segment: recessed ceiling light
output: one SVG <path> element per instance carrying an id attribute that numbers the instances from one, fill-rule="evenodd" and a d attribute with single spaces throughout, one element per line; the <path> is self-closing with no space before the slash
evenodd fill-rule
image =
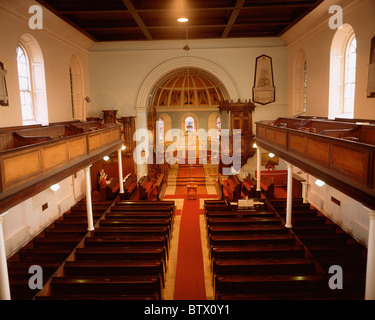
<path id="1" fill-rule="evenodd" d="M 182 18 L 178 18 L 177 21 L 183 23 L 185 23 L 189 21 L 188 18 L 184 17 L 180 17 Z"/>

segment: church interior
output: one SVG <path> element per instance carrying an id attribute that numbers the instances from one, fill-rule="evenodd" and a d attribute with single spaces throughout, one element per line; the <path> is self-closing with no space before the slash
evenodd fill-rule
<path id="1" fill-rule="evenodd" d="M 249 300 L 375 300 L 375 2 L 371 0 L 176 0 L 164 1 L 138 0 L 82 1 L 60 0 L 0 0 L 0 300 L 197 300 L 218 301 Z"/>

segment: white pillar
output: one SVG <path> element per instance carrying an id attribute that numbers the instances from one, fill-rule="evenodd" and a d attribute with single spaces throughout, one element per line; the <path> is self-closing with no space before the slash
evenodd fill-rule
<path id="1" fill-rule="evenodd" d="M 303 203 L 307 203 L 308 202 L 307 198 L 307 194 L 308 184 L 306 181 L 303 181 L 302 184 L 302 191 Z"/>
<path id="2" fill-rule="evenodd" d="M 137 151 L 139 150 L 137 149 L 143 149 L 147 152 L 148 142 L 148 141 L 142 143 L 142 134 L 143 134 L 141 129 L 146 130 L 148 129 L 147 122 L 148 121 L 147 116 L 147 108 L 142 109 L 138 108 L 137 112 L 136 121 L 136 127 L 137 129 L 135 133 L 135 136 L 138 142 L 137 143 L 136 149 L 133 158 L 135 157 L 135 164 L 137 175 L 137 182 L 144 175 L 148 175 L 148 166 L 147 161 L 144 161 L 140 159 L 140 155 Z"/>
<path id="3" fill-rule="evenodd" d="M 11 300 L 9 281 L 8 271 L 7 264 L 7 259 L 6 254 L 4 237 L 2 224 L 3 220 L 3 219 L 0 215 L 0 300 Z"/>
<path id="4" fill-rule="evenodd" d="M 120 189 L 119 193 L 122 194 L 124 194 L 123 174 L 122 165 L 122 151 L 121 147 L 118 151 L 118 160 L 119 178 L 119 183 Z"/>
<path id="5" fill-rule="evenodd" d="M 86 200 L 87 214 L 88 226 L 87 230 L 89 231 L 93 231 L 94 230 L 93 219 L 92 205 L 91 194 L 91 180 L 90 169 L 91 165 L 84 169 L 86 178 Z"/>
<path id="6" fill-rule="evenodd" d="M 261 192 L 261 157 L 260 148 L 261 147 L 257 146 L 257 187 L 256 191 Z"/>
<path id="7" fill-rule="evenodd" d="M 367 254 L 367 264 L 366 277 L 366 281 L 365 300 L 375 300 L 375 210 L 371 210 L 369 213 L 370 220 L 369 229 L 368 245 Z"/>
<path id="8" fill-rule="evenodd" d="M 292 164 L 288 163 L 287 162 L 288 169 L 287 188 L 287 198 L 286 217 L 286 223 L 285 227 L 288 228 L 292 228 L 292 182 L 293 184 L 292 175 L 292 171 L 293 167 Z"/>

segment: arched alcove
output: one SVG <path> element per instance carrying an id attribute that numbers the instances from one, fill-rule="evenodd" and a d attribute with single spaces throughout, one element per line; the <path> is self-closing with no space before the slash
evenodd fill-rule
<path id="1" fill-rule="evenodd" d="M 85 113 L 84 102 L 84 92 L 83 71 L 81 62 L 76 55 L 72 55 L 70 63 L 70 77 L 71 85 L 72 107 L 72 118 L 75 119 L 84 121 L 86 117 Z"/>
<path id="2" fill-rule="evenodd" d="M 153 98 L 155 96 L 157 88 L 157 84 L 165 77 L 172 72 L 181 68 L 198 69 L 202 70 L 218 81 L 222 86 L 223 92 L 225 92 L 225 99 L 230 100 L 237 101 L 239 98 L 238 90 L 233 80 L 225 70 L 216 64 L 206 59 L 198 57 L 179 57 L 166 61 L 151 71 L 144 81 L 139 91 L 137 99 L 136 108 L 138 112 L 142 112 L 142 110 L 146 110 L 152 106 Z"/>

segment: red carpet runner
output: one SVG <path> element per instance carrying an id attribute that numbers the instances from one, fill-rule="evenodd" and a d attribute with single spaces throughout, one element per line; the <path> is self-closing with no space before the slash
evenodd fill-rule
<path id="1" fill-rule="evenodd" d="M 206 294 L 204 274 L 204 269 L 202 251 L 199 219 L 201 214 L 204 214 L 203 209 L 199 209 L 199 198 L 216 198 L 216 195 L 198 194 L 196 200 L 188 200 L 186 191 L 177 192 L 180 194 L 166 196 L 165 199 L 171 199 L 176 198 L 184 200 L 180 225 L 177 262 L 175 283 L 174 300 L 206 300 Z M 179 176 L 201 176 L 203 172 L 202 168 L 194 168 L 190 172 L 190 169 L 185 168 L 179 172 Z"/>

